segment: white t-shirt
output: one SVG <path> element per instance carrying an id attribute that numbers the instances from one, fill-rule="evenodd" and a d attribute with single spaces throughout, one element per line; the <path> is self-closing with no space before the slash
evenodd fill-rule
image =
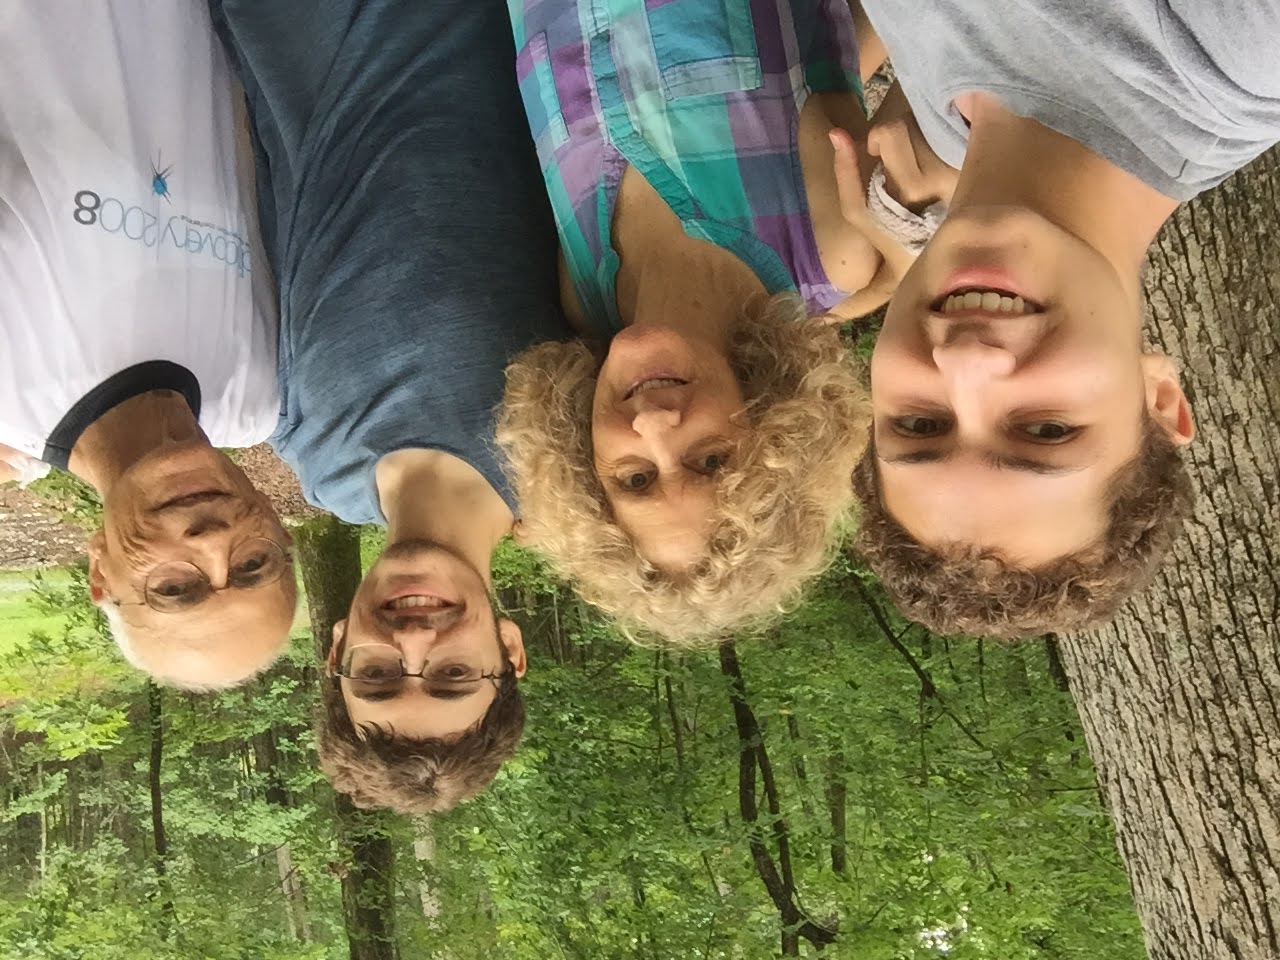
<path id="1" fill-rule="evenodd" d="M 241 101 L 203 0 L 52 2 L 0 2 L 0 442 L 61 466 L 82 430 L 117 403 L 154 388 L 183 391 L 213 444 L 246 446 L 266 439 L 277 421 L 277 313 L 274 290 L 258 238 L 250 148 L 240 130 Z"/>

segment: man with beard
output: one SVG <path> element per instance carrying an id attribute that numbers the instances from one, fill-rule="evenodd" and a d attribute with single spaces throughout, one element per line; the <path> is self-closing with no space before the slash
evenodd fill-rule
<path id="1" fill-rule="evenodd" d="M 484 789 L 517 745 L 524 723 L 517 681 L 526 669 L 519 628 L 496 615 L 490 600 L 489 552 L 513 526 L 513 506 L 492 445 L 492 409 L 500 399 L 506 358 L 530 343 L 567 334 L 558 306 L 554 230 L 514 78 L 514 46 L 503 0 L 337 0 L 272 2 L 211 0 L 211 8 L 246 88 L 255 139 L 263 236 L 280 286 L 282 415 L 272 443 L 298 474 L 308 499 L 351 523 L 386 523 L 389 546 L 367 574 L 333 640 L 320 739 L 322 765 L 335 786 L 359 804 L 415 812 L 442 810 Z"/>

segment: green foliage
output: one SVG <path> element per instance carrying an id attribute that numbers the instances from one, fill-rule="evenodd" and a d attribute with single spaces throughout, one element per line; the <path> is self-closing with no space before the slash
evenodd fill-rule
<path id="1" fill-rule="evenodd" d="M 764 958 L 778 955 L 784 924 L 761 878 L 752 843 L 782 872 L 781 839 L 801 916 L 837 933 L 822 957 L 864 960 L 1138 960 L 1143 954 L 1140 931 L 1071 702 L 1053 681 L 1044 645 L 943 641 L 898 620 L 865 571 L 843 564 L 826 578 L 785 626 L 736 643 L 748 707 L 761 734 L 744 749 L 767 759 L 779 808 L 773 813 L 757 759 L 750 768 L 755 823 L 744 822 L 740 740 L 727 679 L 716 651 L 665 652 L 628 645 L 527 553 L 508 541 L 494 555 L 494 585 L 501 604 L 524 628 L 532 665 L 522 685 L 529 715 L 524 744 L 483 797 L 421 824 L 390 816 L 369 821 L 396 849 L 396 920 L 402 956 L 470 960 Z M 46 628 L 0 654 L 0 841 L 7 869 L 0 883 L 0 959 L 325 960 L 347 956 L 340 878 L 353 869 L 331 793 L 316 765 L 310 719 L 319 690 L 309 636 L 301 636 L 274 670 L 241 689 L 203 698 L 165 691 L 160 786 L 169 849 L 159 873 L 151 820 L 149 707 L 145 683 L 123 664 L 83 592 L 83 570 L 40 582 L 33 599 Z M 362 536 L 362 560 L 370 563 L 383 545 L 379 532 Z M 302 890 L 292 903 L 281 890 L 285 872 Z M 417 861 L 413 841 L 435 850 Z M 798 955 L 818 955 L 802 937 Z"/>
<path id="2" fill-rule="evenodd" d="M 47 476 L 32 483 L 30 490 L 62 512 L 65 519 L 78 524 L 88 530 L 96 528 L 100 522 L 102 506 L 99 496 L 91 486 L 70 473 L 60 469 L 53 469 Z"/>

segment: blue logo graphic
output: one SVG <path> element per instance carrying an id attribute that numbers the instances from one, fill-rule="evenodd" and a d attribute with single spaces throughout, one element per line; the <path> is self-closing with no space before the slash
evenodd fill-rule
<path id="1" fill-rule="evenodd" d="M 168 179 L 169 175 L 173 169 L 172 165 L 161 169 L 162 153 L 159 153 L 156 161 L 152 166 L 152 189 L 154 194 L 165 199 L 172 204 Z"/>

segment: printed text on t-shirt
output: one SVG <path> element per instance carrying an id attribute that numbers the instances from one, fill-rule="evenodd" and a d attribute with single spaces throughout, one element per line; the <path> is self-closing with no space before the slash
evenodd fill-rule
<path id="1" fill-rule="evenodd" d="M 235 268 L 241 278 L 251 272 L 251 256 L 249 244 L 235 232 L 179 214 L 170 215 L 163 223 L 157 214 L 136 205 L 127 206 L 115 198 L 103 197 L 93 190 L 80 190 L 75 195 L 72 216 L 76 223 L 86 227 L 99 226 L 107 233 L 122 236 L 150 248 L 162 243 L 195 256 L 204 256 Z"/>

